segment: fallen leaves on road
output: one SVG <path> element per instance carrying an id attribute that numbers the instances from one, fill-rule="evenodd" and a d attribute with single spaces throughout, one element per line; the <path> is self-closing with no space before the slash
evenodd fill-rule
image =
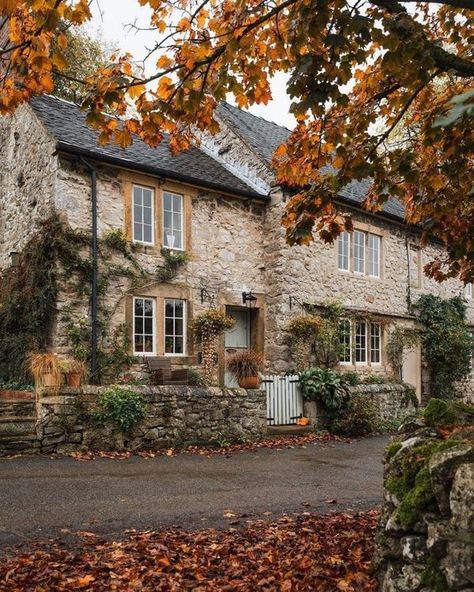
<path id="1" fill-rule="evenodd" d="M 257 590 L 263 592 L 375 592 L 377 584 L 370 570 L 378 512 L 372 511 L 362 514 L 333 514 L 324 516 L 305 513 L 296 517 L 285 517 L 270 523 L 263 520 L 249 522 L 245 528 L 220 530 L 211 529 L 195 532 L 184 532 L 177 529 L 160 532 L 133 532 L 126 541 L 108 541 L 87 537 L 81 540 L 77 550 L 71 550 L 57 541 L 36 547 L 31 552 L 8 557 L 0 566 L 0 591 L 5 592 L 62 592 L 76 589 L 93 592 L 147 592 L 156 591 L 179 592 L 189 590 L 196 592 L 252 592 Z"/>
<path id="2" fill-rule="evenodd" d="M 190 446 L 183 448 L 174 448 L 158 450 L 128 451 L 78 451 L 70 453 L 70 456 L 79 461 L 86 461 L 98 458 L 121 459 L 126 459 L 132 456 L 138 456 L 144 458 L 153 458 L 163 456 L 175 456 L 179 454 L 196 454 L 206 456 L 223 455 L 225 456 L 238 453 L 254 451 L 265 448 L 269 448 L 278 450 L 298 447 L 305 448 L 307 444 L 316 443 L 343 442 L 351 442 L 350 439 L 337 436 L 327 433 L 310 434 L 270 438 L 242 443 L 236 443 L 221 447 L 213 446 Z"/>

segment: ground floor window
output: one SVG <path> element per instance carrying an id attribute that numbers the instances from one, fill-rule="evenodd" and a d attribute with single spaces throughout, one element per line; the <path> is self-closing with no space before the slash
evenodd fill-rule
<path id="1" fill-rule="evenodd" d="M 186 312 L 185 301 L 180 299 L 165 299 L 164 313 L 165 327 L 164 337 L 165 341 L 165 354 L 172 355 L 185 355 L 185 330 Z"/>
<path id="2" fill-rule="evenodd" d="M 380 323 L 370 323 L 363 321 L 359 321 L 353 322 L 349 320 L 343 320 L 340 324 L 340 349 L 339 360 L 341 364 L 347 364 L 376 365 L 381 364 L 382 356 L 382 327 Z"/>
<path id="3" fill-rule="evenodd" d="M 133 303 L 133 336 L 134 354 L 154 354 L 155 350 L 155 335 L 156 319 L 155 310 L 156 308 L 154 299 L 150 298 L 135 297 Z"/>

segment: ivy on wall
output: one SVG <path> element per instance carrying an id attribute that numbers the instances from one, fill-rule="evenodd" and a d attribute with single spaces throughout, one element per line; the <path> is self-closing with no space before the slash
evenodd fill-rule
<path id="1" fill-rule="evenodd" d="M 26 358 L 30 352 L 43 352 L 51 348 L 53 328 L 57 318 L 57 300 L 60 290 L 64 289 L 75 296 L 79 302 L 90 296 L 90 282 L 92 267 L 89 253 L 90 235 L 74 230 L 56 214 L 41 224 L 38 231 L 30 238 L 20 256 L 18 265 L 5 269 L 0 277 L 0 378 L 22 380 L 27 377 Z M 179 254 L 179 261 L 165 257 L 165 267 L 171 267 L 172 273 L 163 278 L 159 267 L 156 274 L 147 273 L 140 266 L 135 256 L 133 246 L 128 243 L 120 230 L 112 230 L 101 239 L 99 247 L 98 321 L 99 327 L 98 365 L 99 371 L 98 379 L 105 375 L 112 378 L 120 373 L 124 366 L 130 365 L 135 359 L 129 355 L 130 341 L 128 326 L 121 325 L 110 331 L 110 321 L 116 309 L 107 309 L 105 298 L 114 277 L 127 277 L 130 285 L 123 295 L 141 286 L 172 279 L 180 266 L 188 260 L 186 254 Z M 81 361 L 90 362 L 90 321 L 88 317 L 80 318 L 75 317 L 74 303 L 62 310 L 61 320 L 66 324 L 66 334 L 74 357 Z M 121 256 L 122 262 L 116 263 L 116 254 Z"/>
<path id="2" fill-rule="evenodd" d="M 471 367 L 471 361 L 474 345 L 474 340 L 465 322 L 466 310 L 465 302 L 459 297 L 444 299 L 431 295 L 422 295 L 416 305 L 419 312 L 419 320 L 422 326 L 421 336 L 425 358 L 430 374 L 430 386 L 431 396 L 448 399 L 454 397 L 454 383 L 463 379 L 469 375 Z"/>

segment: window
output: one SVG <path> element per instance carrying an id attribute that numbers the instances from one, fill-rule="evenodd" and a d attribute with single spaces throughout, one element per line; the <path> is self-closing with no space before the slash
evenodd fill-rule
<path id="1" fill-rule="evenodd" d="M 344 232 L 339 235 L 338 242 L 338 266 L 339 270 L 346 271 L 350 271 L 350 236 L 348 232 Z"/>
<path id="2" fill-rule="evenodd" d="M 471 283 L 466 283 L 464 287 L 464 297 L 467 299 L 471 299 L 472 297 L 472 290 L 473 284 Z"/>
<path id="3" fill-rule="evenodd" d="M 338 269 L 341 271 L 351 271 L 356 274 L 361 275 L 368 275 L 375 278 L 381 277 L 381 254 L 382 240 L 379 235 L 366 232 L 360 230 L 356 230 L 351 234 L 345 232 L 341 233 L 338 238 L 337 254 L 338 258 Z"/>
<path id="4" fill-rule="evenodd" d="M 165 354 L 172 355 L 184 355 L 185 351 L 185 301 L 178 299 L 165 299 Z"/>
<path id="5" fill-rule="evenodd" d="M 132 209 L 133 223 L 133 241 L 150 245 L 154 245 L 154 191 L 148 188 L 135 185 L 133 187 L 133 205 Z"/>
<path id="6" fill-rule="evenodd" d="M 352 328 L 350 320 L 343 320 L 340 324 L 340 343 L 341 347 L 340 358 L 340 363 L 347 364 L 352 364 Z"/>
<path id="7" fill-rule="evenodd" d="M 183 240 L 183 196 L 181 195 L 168 192 L 163 192 L 163 238 L 164 246 L 168 248 L 182 250 L 184 249 Z"/>
<path id="8" fill-rule="evenodd" d="M 369 233 L 368 236 L 368 262 L 369 268 L 368 272 L 370 277 L 380 277 L 380 244 L 381 240 L 379 236 Z"/>
<path id="9" fill-rule="evenodd" d="M 145 355 L 154 354 L 155 350 L 155 303 L 154 299 L 148 298 L 141 298 L 135 297 L 133 304 L 134 309 L 133 320 L 133 334 L 134 354 L 140 354 Z"/>
<path id="10" fill-rule="evenodd" d="M 353 239 L 354 245 L 353 249 L 354 251 L 354 273 L 363 274 L 365 273 L 365 240 L 366 234 L 363 232 L 355 230 L 353 235 Z"/>
<path id="11" fill-rule="evenodd" d="M 367 363 L 367 324 L 364 322 L 356 322 L 355 327 L 355 359 L 356 363 Z"/>
<path id="12" fill-rule="evenodd" d="M 381 327 L 380 323 L 370 323 L 370 360 L 371 364 L 381 364 Z"/>

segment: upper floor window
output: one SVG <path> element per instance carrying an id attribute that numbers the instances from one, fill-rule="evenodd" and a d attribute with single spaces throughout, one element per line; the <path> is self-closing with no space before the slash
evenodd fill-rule
<path id="1" fill-rule="evenodd" d="M 184 250 L 183 229 L 183 196 L 181 195 L 165 191 L 163 194 L 163 232 L 164 246 L 171 249 Z"/>
<path id="2" fill-rule="evenodd" d="M 381 277 L 381 237 L 375 234 L 359 230 L 355 230 L 352 234 L 345 232 L 341 233 L 338 238 L 338 269 L 342 271 L 351 271 L 356 274 L 361 275 L 366 275 L 377 278 Z"/>
<path id="3" fill-rule="evenodd" d="M 344 232 L 339 235 L 338 244 L 338 266 L 339 270 L 350 271 L 350 236 L 348 232 Z"/>
<path id="4" fill-rule="evenodd" d="M 185 352 L 185 326 L 186 318 L 185 307 L 186 301 L 179 299 L 165 299 L 165 329 L 164 333 L 165 345 L 165 354 L 172 355 L 183 355 Z"/>
<path id="5" fill-rule="evenodd" d="M 464 286 L 464 297 L 468 299 L 471 299 L 472 297 L 473 289 L 473 285 L 471 281 L 470 283 L 466 283 Z"/>
<path id="6" fill-rule="evenodd" d="M 156 325 L 155 308 L 155 300 L 151 298 L 134 297 L 133 302 L 133 338 L 134 354 L 149 355 L 153 355 L 155 351 L 155 329 Z"/>
<path id="7" fill-rule="evenodd" d="M 133 218 L 132 223 L 133 233 L 132 237 L 133 241 L 149 245 L 154 245 L 154 191 L 150 188 L 134 185 L 133 188 L 133 202 L 132 206 Z"/>

